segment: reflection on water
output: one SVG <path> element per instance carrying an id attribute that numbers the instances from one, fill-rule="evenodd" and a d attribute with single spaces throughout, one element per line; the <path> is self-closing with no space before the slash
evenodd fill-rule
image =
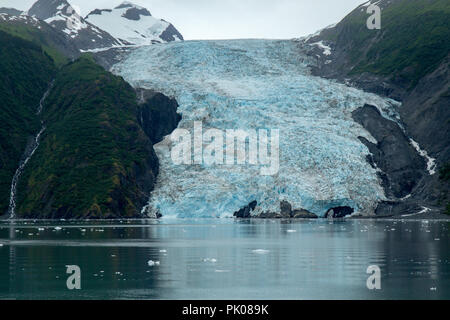
<path id="1" fill-rule="evenodd" d="M 450 299 L 450 248 L 449 235 L 450 221 L 372 221 L 366 220 L 344 221 L 235 221 L 231 219 L 203 220 L 166 220 L 158 221 L 142 220 L 105 222 L 77 221 L 0 222 L 0 298 L 9 299 L 261 299 Z M 81 290 L 69 291 L 66 287 L 66 265 L 78 265 L 81 269 Z M 382 290 L 370 291 L 366 287 L 368 265 L 378 265 L 381 269 Z M 149 260 L 160 263 L 149 267 Z"/>

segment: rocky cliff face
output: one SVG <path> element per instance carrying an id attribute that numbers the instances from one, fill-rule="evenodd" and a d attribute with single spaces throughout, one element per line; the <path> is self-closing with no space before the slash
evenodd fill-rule
<path id="1" fill-rule="evenodd" d="M 177 101 L 157 92 L 143 89 L 138 89 L 137 92 L 140 104 L 140 108 L 138 112 L 138 119 L 140 124 L 144 131 L 154 144 L 158 143 L 163 140 L 164 136 L 168 135 L 176 128 L 181 119 L 181 115 L 177 114 L 178 105 Z"/>
<path id="2" fill-rule="evenodd" d="M 386 193 L 397 196 L 408 195 L 405 199 L 389 204 L 387 209 L 385 203 L 380 205 L 378 212 L 386 211 L 392 214 L 403 214 L 437 208 L 442 212 L 449 197 L 449 188 L 440 180 L 437 171 L 450 161 L 450 122 L 449 79 L 448 66 L 450 46 L 448 40 L 450 33 L 448 22 L 450 18 L 450 2 L 443 0 L 434 0 L 430 1 L 382 0 L 375 3 L 381 7 L 381 30 L 369 30 L 365 24 L 369 15 L 366 10 L 373 1 L 369 1 L 357 8 L 335 26 L 323 30 L 317 34 L 306 38 L 298 39 L 302 44 L 300 51 L 307 53 L 314 61 L 313 73 L 320 76 L 335 79 L 402 102 L 399 111 L 405 137 L 400 138 L 401 134 L 378 115 L 373 113 L 367 106 L 353 114 L 374 137 L 378 136 L 378 146 L 369 145 L 373 156 L 370 160 L 383 171 Z M 414 140 L 420 148 L 415 154 L 411 154 L 411 147 L 407 145 L 405 138 Z M 418 156 L 425 156 L 436 161 L 425 166 L 419 164 Z M 388 163 L 392 167 L 398 166 L 411 169 L 405 177 L 404 170 L 397 171 L 387 168 Z"/>

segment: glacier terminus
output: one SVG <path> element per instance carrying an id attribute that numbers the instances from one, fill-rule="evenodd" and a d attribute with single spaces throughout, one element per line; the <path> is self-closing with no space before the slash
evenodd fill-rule
<path id="1" fill-rule="evenodd" d="M 259 203 L 252 215 L 279 211 L 281 201 L 287 201 L 295 208 L 303 208 L 322 218 L 331 207 L 345 206 L 353 208 L 356 214 L 372 215 L 378 202 L 386 199 L 377 170 L 366 161 L 370 151 L 357 137 L 363 137 L 374 143 L 375 139 L 360 125 L 352 119 L 351 112 L 367 104 L 375 106 L 385 118 L 395 121 L 400 120 L 397 111 L 400 103 L 333 81 L 310 75 L 309 66 L 313 61 L 300 53 L 298 42 L 290 40 L 215 40 L 211 41 L 189 41 L 140 47 L 132 50 L 126 58 L 111 68 L 113 72 L 122 76 L 135 87 L 155 90 L 175 98 L 180 106 L 178 111 L 183 117 L 178 127 L 193 132 L 194 122 L 202 122 L 204 129 L 266 130 L 279 130 L 279 172 L 272 176 L 261 175 L 259 166 L 213 165 L 202 164 L 182 165 L 173 163 L 170 150 L 174 146 L 169 135 L 155 147 L 160 163 L 160 173 L 155 189 L 149 197 L 149 204 L 145 209 L 150 214 L 160 213 L 165 217 L 228 217 L 254 200 Z"/>

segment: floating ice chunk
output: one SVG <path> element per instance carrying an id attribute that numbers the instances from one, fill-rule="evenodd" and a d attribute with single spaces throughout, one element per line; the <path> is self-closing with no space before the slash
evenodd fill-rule
<path id="1" fill-rule="evenodd" d="M 426 213 L 431 211 L 431 209 L 430 208 L 422 207 L 422 210 L 416 213 L 403 215 L 400 217 L 409 217 L 418 215 Z M 428 221 L 427 220 L 423 220 L 422 223 L 428 223 Z"/>
<path id="2" fill-rule="evenodd" d="M 59 231 L 63 229 L 60 227 L 55 227 L 54 229 L 55 231 Z"/>
<path id="3" fill-rule="evenodd" d="M 217 261 L 217 259 L 213 258 L 207 258 L 203 259 L 203 263 L 204 262 L 216 263 Z"/>
<path id="4" fill-rule="evenodd" d="M 38 228 L 38 231 L 44 231 L 46 229 L 42 228 Z"/>
<path id="5" fill-rule="evenodd" d="M 158 266 L 160 265 L 160 261 L 156 261 L 150 260 L 148 262 L 148 266 L 152 267 L 154 266 Z"/>
<path id="6" fill-rule="evenodd" d="M 261 249 L 255 249 L 257 250 L 252 250 L 253 253 L 258 254 L 265 255 L 263 254 L 268 254 L 270 251 L 269 250 Z"/>
<path id="7" fill-rule="evenodd" d="M 287 230 L 287 233 L 296 233 L 297 231 L 298 230 L 293 230 L 289 229 L 291 230 Z"/>
<path id="8" fill-rule="evenodd" d="M 167 250 L 163 249 L 159 250 L 160 253 L 167 253 Z"/>

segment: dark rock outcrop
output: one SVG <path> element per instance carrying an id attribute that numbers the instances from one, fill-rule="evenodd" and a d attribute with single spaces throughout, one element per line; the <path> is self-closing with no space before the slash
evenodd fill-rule
<path id="1" fill-rule="evenodd" d="M 368 148 L 371 154 L 367 160 L 382 171 L 380 175 L 387 197 L 392 198 L 402 198 L 410 194 L 423 176 L 426 166 L 424 159 L 420 156 L 411 144 L 410 141 L 398 124 L 383 117 L 377 108 L 366 104 L 365 106 L 354 111 L 352 114 L 353 119 L 360 124 L 377 140 L 377 144 L 370 143 L 367 139 L 360 137 L 360 139 Z"/>
<path id="2" fill-rule="evenodd" d="M 280 212 L 271 212 L 269 211 L 263 212 L 256 216 L 252 216 L 251 212 L 255 210 L 257 205 L 257 201 L 253 201 L 247 206 L 234 213 L 234 217 L 241 218 L 271 219 L 317 219 L 318 216 L 304 209 L 292 209 L 292 205 L 287 201 L 284 200 L 280 202 Z"/>
<path id="3" fill-rule="evenodd" d="M 233 214 L 234 217 L 239 218 L 250 218 L 251 216 L 251 212 L 254 211 L 257 205 L 257 201 L 252 201 L 251 203 Z"/>
<path id="4" fill-rule="evenodd" d="M 280 213 L 283 218 L 288 218 L 292 217 L 292 205 L 288 202 L 284 200 L 280 202 Z"/>
<path id="5" fill-rule="evenodd" d="M 354 209 L 350 207 L 344 206 L 342 207 L 337 207 L 329 209 L 325 215 L 325 218 L 343 218 L 350 215 L 354 213 Z"/>
<path id="6" fill-rule="evenodd" d="M 96 9 L 92 11 L 84 18 L 86 19 L 91 15 L 100 15 L 104 12 L 112 12 L 112 10 L 110 9 Z"/>
<path id="7" fill-rule="evenodd" d="M 121 16 L 127 19 L 132 20 L 139 21 L 141 16 L 151 16 L 150 12 L 147 9 L 143 8 L 136 8 L 134 7 L 129 9 Z"/>
<path id="8" fill-rule="evenodd" d="M 299 209 L 298 211 L 297 209 L 293 211 L 292 216 L 295 219 L 317 219 L 318 217 L 318 216 L 312 213 L 307 210 L 303 209 Z"/>
<path id="9" fill-rule="evenodd" d="M 180 40 L 184 40 L 184 39 L 180 32 L 171 24 L 161 33 L 160 37 L 161 39 L 168 42 L 174 41 L 178 40 L 174 37 L 176 37 Z"/>
<path id="10" fill-rule="evenodd" d="M 178 104 L 176 100 L 168 97 L 160 93 L 149 90 L 142 89 L 138 89 L 137 94 L 140 101 L 140 109 L 138 115 L 138 120 L 144 131 L 154 144 L 160 142 L 165 136 L 169 134 L 175 129 L 176 129 L 181 119 L 181 115 L 177 113 Z"/>

